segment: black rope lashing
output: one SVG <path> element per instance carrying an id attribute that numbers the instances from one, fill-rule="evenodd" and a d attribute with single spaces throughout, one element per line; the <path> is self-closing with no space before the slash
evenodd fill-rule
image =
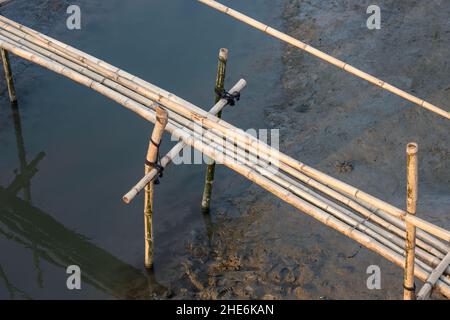
<path id="1" fill-rule="evenodd" d="M 416 285 L 414 282 L 414 286 L 412 288 L 408 287 L 407 288 L 404 284 L 403 287 L 404 289 L 410 292 L 412 292 L 416 291 Z"/>
<path id="2" fill-rule="evenodd" d="M 155 162 L 152 162 L 147 159 L 145 160 L 145 164 L 150 167 L 157 170 L 157 174 L 154 179 L 154 183 L 155 185 L 159 185 L 160 184 L 160 180 L 163 176 L 164 167 L 161 164 L 160 149 L 161 141 L 159 144 L 155 143 L 150 137 L 150 141 L 157 149 L 157 157 Z"/>
<path id="3" fill-rule="evenodd" d="M 233 106 L 237 103 L 235 102 L 240 100 L 240 92 L 236 92 L 230 93 L 223 89 L 222 91 L 216 88 L 215 91 L 215 92 L 220 99 L 226 99 L 228 105 Z"/>

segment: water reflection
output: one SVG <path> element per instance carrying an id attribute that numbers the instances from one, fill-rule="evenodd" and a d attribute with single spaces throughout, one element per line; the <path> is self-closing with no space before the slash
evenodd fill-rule
<path id="1" fill-rule="evenodd" d="M 45 156 L 44 152 L 38 153 L 31 162 L 27 162 L 25 146 L 22 130 L 19 108 L 17 104 L 11 106 L 14 124 L 20 168 L 12 182 L 6 187 L 0 186 L 0 234 L 9 240 L 15 242 L 32 251 L 33 257 L 33 266 L 36 273 L 36 279 L 38 286 L 42 289 L 44 279 L 40 264 L 41 259 L 64 269 L 70 265 L 78 265 L 82 271 L 82 281 L 89 284 L 114 298 L 147 298 L 164 294 L 168 290 L 156 281 L 153 272 L 144 272 L 122 261 L 103 249 L 93 244 L 84 236 L 68 229 L 49 215 L 33 205 L 31 199 L 31 181 L 38 171 L 38 166 Z M 10 281 L 4 268 L 0 264 L 0 277 L 5 285 L 11 299 L 19 298 L 26 299 L 31 298 L 28 294 L 16 287 Z M 23 198 L 18 196 L 22 190 Z"/>

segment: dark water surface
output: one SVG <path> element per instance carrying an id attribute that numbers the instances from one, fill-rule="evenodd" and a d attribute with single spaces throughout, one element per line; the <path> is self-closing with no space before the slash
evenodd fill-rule
<path id="1" fill-rule="evenodd" d="M 124 205 L 120 198 L 142 175 L 144 158 L 152 125 L 120 106 L 86 88 L 38 67 L 20 64 L 13 56 L 14 67 L 22 72 L 15 75 L 20 109 L 11 109 L 4 92 L 0 105 L 0 298 L 62 298 L 66 299 L 89 298 L 149 297 L 151 293 L 157 296 L 176 281 L 179 270 L 179 256 L 185 252 L 185 240 L 205 232 L 205 222 L 199 210 L 205 166 L 200 165 L 173 166 L 167 170 L 161 185 L 157 187 L 154 224 L 156 244 L 155 274 L 147 274 L 143 267 L 143 203 L 142 194 L 131 206 Z M 227 88 L 243 77 L 249 82 L 239 105 L 224 112 L 225 119 L 243 128 L 265 128 L 264 108 L 277 102 L 281 91 L 278 83 L 281 69 L 281 45 L 263 34 L 214 11 L 192 0 L 140 0 L 126 1 L 110 0 L 106 1 L 77 1 L 82 10 L 82 31 L 70 31 L 65 26 L 65 7 L 45 9 L 46 22 L 41 22 L 42 14 L 33 14 L 36 9 L 34 2 L 12 4 L 1 10 L 3 14 L 51 35 L 178 95 L 206 109 L 212 106 L 217 53 L 221 46 L 230 49 Z M 224 2 L 280 28 L 281 3 L 265 0 Z M 235 194 L 245 192 L 248 182 L 222 166 L 218 171 L 213 202 L 224 201 Z M 4 190 L 12 182 L 22 166 L 36 159 L 38 171 L 31 180 L 31 186 L 20 190 L 17 197 Z M 81 267 L 83 278 L 82 291 L 67 291 L 65 267 L 74 263 Z M 166 135 L 163 150 L 168 150 L 174 143 Z"/>

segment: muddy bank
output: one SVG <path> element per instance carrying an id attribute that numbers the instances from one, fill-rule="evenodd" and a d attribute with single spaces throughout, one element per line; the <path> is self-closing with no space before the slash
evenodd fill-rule
<path id="1" fill-rule="evenodd" d="M 282 79 L 285 101 L 265 109 L 270 128 L 280 128 L 281 150 L 304 162 L 392 203 L 404 208 L 405 194 L 405 145 L 413 140 L 420 144 L 420 189 L 419 214 L 434 223 L 449 228 L 450 144 L 448 123 L 440 117 L 371 86 L 294 48 L 286 47 L 283 57 L 285 69 Z M 214 201 L 218 205 L 225 200 L 232 205 L 231 209 L 217 208 L 218 219 L 211 239 L 195 239 L 188 247 L 192 248 L 192 256 L 186 258 L 185 288 L 180 289 L 189 298 L 343 299 L 400 299 L 402 295 L 402 270 L 352 241 L 275 199 L 257 187 L 251 187 L 243 197 L 231 199 L 222 198 Z M 366 5 L 356 1 L 306 1 L 296 0 L 287 2 L 284 12 L 285 29 L 290 34 L 316 47 L 404 89 L 439 105 L 448 106 L 450 99 L 449 65 L 447 55 L 450 49 L 450 8 L 441 1 L 426 3 L 419 1 L 382 1 L 378 3 L 382 11 L 382 29 L 375 31 L 366 28 Z M 366 286 L 366 270 L 369 265 L 379 265 L 382 272 L 382 290 L 368 290 Z"/>
<path id="2" fill-rule="evenodd" d="M 157 248 L 157 280 L 165 289 L 155 294 L 139 291 L 133 297 L 163 299 L 226 299 L 249 298 L 280 299 L 399 299 L 402 291 L 402 270 L 345 237 L 281 202 L 258 187 L 251 187 L 238 195 L 232 190 L 241 189 L 246 179 L 237 177 L 222 184 L 219 178 L 216 183 L 211 216 L 204 218 L 205 234 L 202 227 L 190 228 L 191 216 L 162 219 L 158 223 Z M 419 214 L 444 227 L 450 227 L 447 209 L 449 205 L 450 163 L 449 128 L 445 121 L 430 113 L 396 98 L 290 47 L 285 47 L 283 56 L 284 70 L 278 81 L 283 83 L 275 103 L 267 103 L 266 94 L 243 96 L 242 105 L 255 104 L 264 109 L 267 127 L 280 129 L 282 151 L 308 164 L 404 208 L 405 146 L 408 141 L 417 141 L 421 146 Z M 450 97 L 449 68 L 446 58 L 450 45 L 449 9 L 438 0 L 430 4 L 411 0 L 408 5 L 394 1 L 379 1 L 382 11 L 382 29 L 374 32 L 366 28 L 366 6 L 356 1 L 335 1 L 287 1 L 282 18 L 287 32 L 323 50 L 439 105 L 449 106 Z M 51 33 L 53 14 L 64 12 L 67 2 L 54 0 L 38 1 L 31 11 L 26 1 L 16 0 L 14 6 L 1 8 L 5 15 L 45 33 Z M 120 252 L 118 242 L 133 244 L 131 236 L 124 237 L 118 230 L 119 239 L 96 238 L 100 245 L 120 256 L 128 263 L 141 267 L 141 248 L 131 245 Z M 369 265 L 379 265 L 382 271 L 382 290 L 369 291 L 366 286 L 366 270 Z M 253 63 L 249 88 L 260 79 L 260 71 L 273 67 L 273 52 L 267 50 L 267 55 Z M 20 77 L 27 64 L 18 60 L 14 74 Z M 25 73 L 27 81 L 32 81 L 37 68 L 32 67 Z M 196 199 L 187 204 L 200 217 Z M 141 226 L 141 216 L 136 214 L 138 222 L 128 229 L 137 231 Z M 219 174 L 230 176 L 229 170 L 219 167 Z M 180 239 L 165 238 L 163 233 L 173 233 Z M 267 81 L 267 90 L 275 88 Z M 122 228 L 125 214 L 119 220 Z M 278 41 L 267 37 L 268 42 Z"/>

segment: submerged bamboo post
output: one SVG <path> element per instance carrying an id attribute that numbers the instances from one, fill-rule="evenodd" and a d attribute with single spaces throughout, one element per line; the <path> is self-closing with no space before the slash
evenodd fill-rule
<path id="1" fill-rule="evenodd" d="M 11 104 L 16 104 L 17 102 L 17 98 L 14 86 L 11 68 L 9 59 L 9 55 L 7 51 L 5 49 L 1 49 L 1 54 L 3 65 L 6 81 L 9 95 Z"/>
<path id="2" fill-rule="evenodd" d="M 226 72 L 226 68 L 228 57 L 228 50 L 225 48 L 221 48 L 219 52 L 217 72 L 215 87 L 215 93 L 216 91 L 215 99 L 215 103 L 219 102 L 221 99 L 220 93 L 224 90 Z M 209 213 L 210 209 L 211 196 L 215 173 L 215 161 L 211 159 L 211 163 L 208 164 L 205 178 L 205 183 L 202 200 L 201 206 L 204 213 Z M 221 118 L 222 110 L 217 114 L 217 118 Z"/>
<path id="3" fill-rule="evenodd" d="M 415 215 L 416 211 L 418 192 L 418 161 L 417 157 L 418 147 L 417 143 L 409 143 L 406 148 L 407 156 L 407 214 Z M 404 300 L 415 300 L 414 266 L 415 262 L 415 257 L 416 227 L 410 223 L 406 223 L 406 257 L 405 262 L 404 285 Z"/>
<path id="4" fill-rule="evenodd" d="M 145 252 L 145 267 L 149 269 L 153 267 L 153 227 L 152 223 L 153 207 L 154 183 L 152 180 L 145 188 L 144 210 Z M 156 107 L 156 122 L 150 139 L 145 166 L 145 174 L 149 173 L 155 166 L 155 164 L 158 159 L 160 142 L 166 126 L 168 122 L 168 113 L 162 107 Z"/>

